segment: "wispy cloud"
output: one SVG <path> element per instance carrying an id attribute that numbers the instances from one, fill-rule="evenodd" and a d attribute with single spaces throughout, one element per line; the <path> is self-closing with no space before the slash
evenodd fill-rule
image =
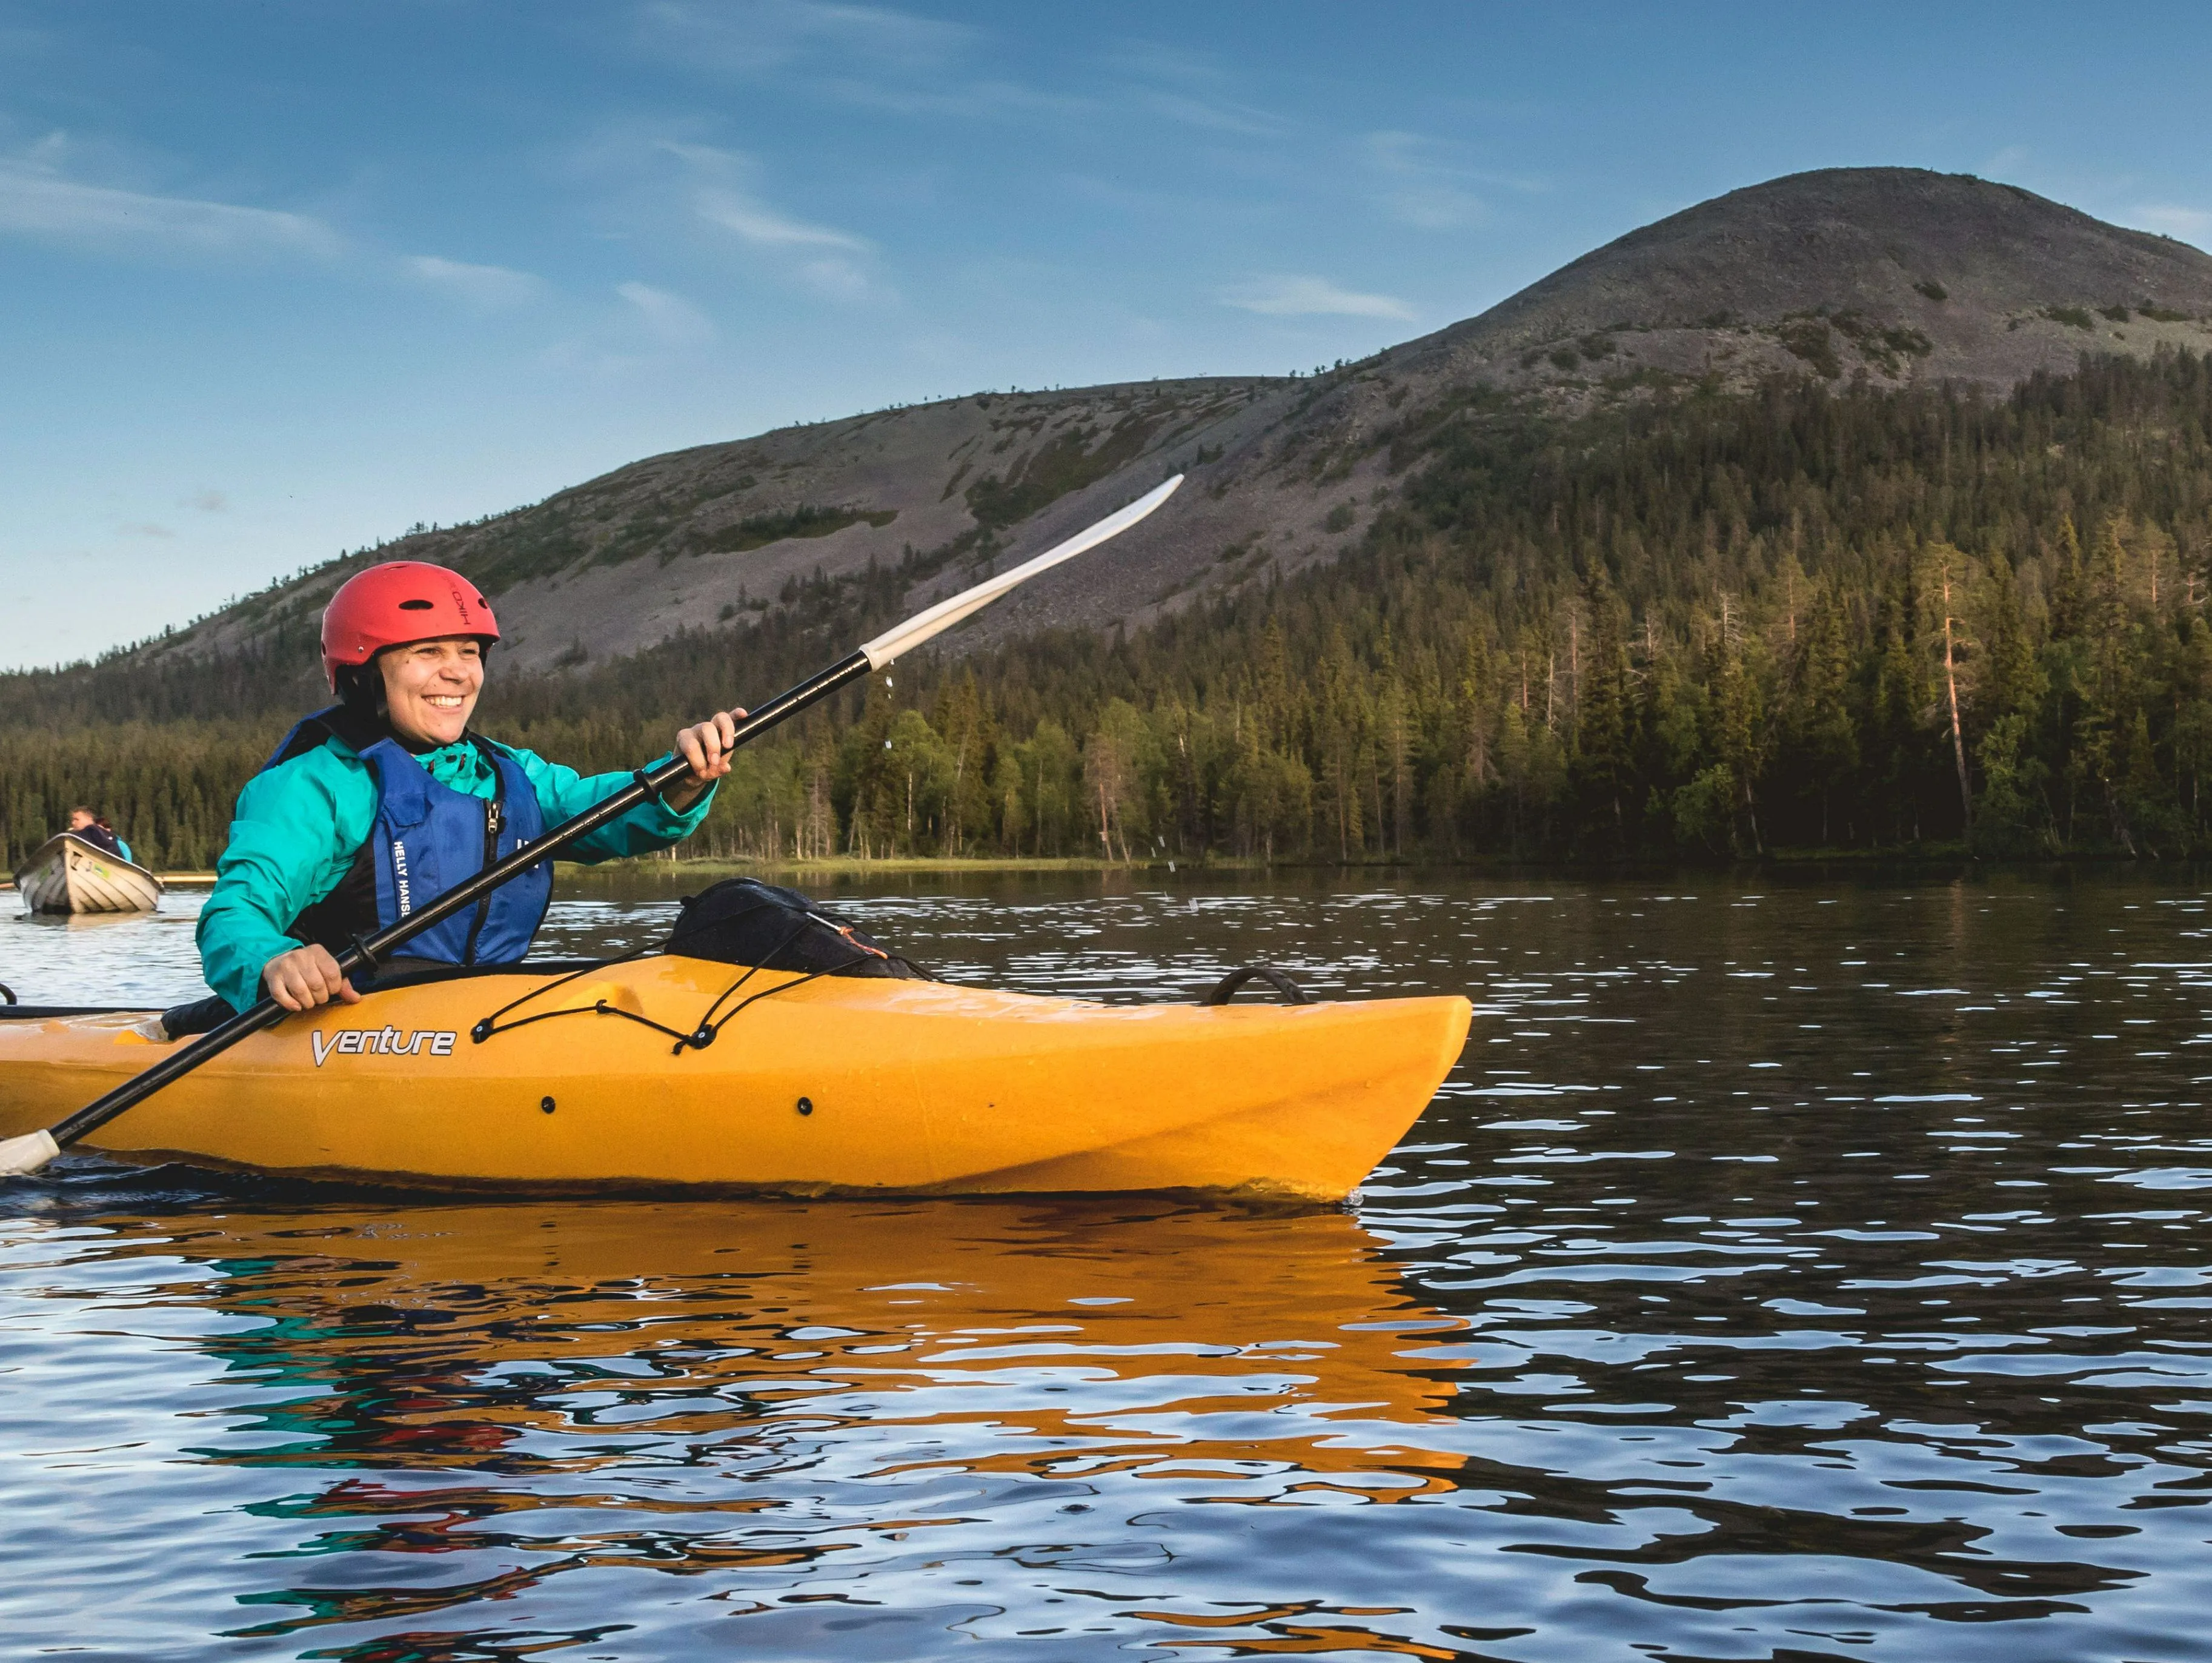
<path id="1" fill-rule="evenodd" d="M 1153 88 L 1139 94 L 1141 102 L 1157 114 L 1190 127 L 1243 137 L 1266 138 L 1278 137 L 1290 130 L 1291 123 L 1262 109 L 1224 100 L 1218 100 Z"/>
<path id="2" fill-rule="evenodd" d="M 820 295 L 842 301 L 856 301 L 873 297 L 883 291 L 852 261 L 838 258 L 805 262 L 798 270 L 799 280 Z"/>
<path id="3" fill-rule="evenodd" d="M 117 529 L 117 535 L 171 540 L 175 535 L 173 530 L 159 524 L 151 522 L 132 522 L 120 525 Z"/>
<path id="4" fill-rule="evenodd" d="M 676 53 L 691 65 L 750 76 L 783 70 L 808 58 L 825 55 L 843 64 L 910 70 L 945 66 L 981 37 L 982 31 L 969 25 L 924 17 L 891 8 L 823 0 L 735 0 L 734 3 L 696 3 L 692 0 L 651 0 L 636 10 L 640 33 L 649 49 Z"/>
<path id="5" fill-rule="evenodd" d="M 701 191 L 695 204 L 699 216 L 707 222 L 733 232 L 753 245 L 772 248 L 830 248 L 855 252 L 869 252 L 873 245 L 854 234 L 792 219 L 730 190 L 712 188 Z"/>
<path id="6" fill-rule="evenodd" d="M 820 83 L 825 92 L 846 103 L 901 116 L 1016 120 L 1037 117 L 1056 123 L 1094 113 L 1098 106 L 1095 100 L 1048 92 L 1006 79 L 949 78 L 943 82 L 894 83 L 854 76 L 829 77 Z"/>
<path id="7" fill-rule="evenodd" d="M 2126 217 L 2148 229 L 2183 239 L 2202 241 L 2212 232 L 2212 211 L 2176 204 L 2141 204 L 2128 211 Z"/>
<path id="8" fill-rule="evenodd" d="M 790 215 L 766 203 L 752 185 L 759 169 L 748 155 L 710 145 L 661 141 L 655 148 L 684 163 L 693 177 L 684 198 L 696 219 L 774 258 L 787 276 L 807 289 L 830 299 L 847 302 L 878 296 L 884 292 L 867 268 L 876 252 L 876 245 L 866 236 Z"/>
<path id="9" fill-rule="evenodd" d="M 162 194 L 71 179 L 59 165 L 80 149 L 61 134 L 50 134 L 21 155 L 0 160 L 0 234 L 116 258 L 190 258 L 234 262 L 289 258 L 347 269 L 376 281 L 404 280 L 448 293 L 482 310 L 515 305 L 539 294 L 544 285 L 529 274 L 498 266 L 465 263 L 428 255 L 399 255 L 360 245 L 320 217 L 183 195 Z"/>
<path id="10" fill-rule="evenodd" d="M 204 513 L 219 513 L 228 512 L 230 506 L 226 494 L 218 490 L 209 489 L 197 492 L 178 500 L 176 506 L 192 509 Z"/>
<path id="11" fill-rule="evenodd" d="M 1224 305 L 1267 316 L 1336 315 L 1380 318 L 1407 322 L 1417 321 L 1417 312 L 1408 302 L 1389 295 L 1350 291 L 1317 276 L 1279 275 L 1260 277 L 1219 291 L 1217 297 Z"/>
<path id="12" fill-rule="evenodd" d="M 640 51 L 696 74 L 754 82 L 773 75 L 781 88 L 802 89 L 832 100 L 898 114 L 980 118 L 1063 113 L 1091 107 L 1090 100 L 1047 92 L 1011 79 L 978 75 L 971 66 L 977 49 L 992 38 L 978 26 L 924 16 L 888 6 L 836 3 L 833 0 L 733 0 L 729 3 L 705 3 L 701 0 L 647 0 L 636 8 L 635 39 Z"/>
<path id="13" fill-rule="evenodd" d="M 633 308 L 647 331 L 660 345 L 674 348 L 698 347 L 715 340 L 718 331 L 706 313 L 687 299 L 671 291 L 633 281 L 617 285 L 616 293 Z"/>
<path id="14" fill-rule="evenodd" d="M 501 266 L 459 262 L 433 256 L 407 256 L 402 262 L 402 269 L 414 280 L 459 298 L 468 305 L 482 311 L 497 310 L 528 303 L 544 292 L 543 281 L 531 274 Z"/>
<path id="15" fill-rule="evenodd" d="M 1128 78 L 1130 101 L 1168 119 L 1200 130 L 1242 137 L 1276 138 L 1292 130 L 1291 121 L 1237 97 L 1237 86 L 1212 58 L 1155 42 L 1140 41 L 1125 44 L 1108 58 L 1109 66 Z"/>
<path id="16" fill-rule="evenodd" d="M 1443 230 L 1482 222 L 1491 215 L 1487 202 L 1467 187 L 1480 176 L 1443 160 L 1432 143 L 1414 133 L 1388 130 L 1368 134 L 1362 142 L 1364 161 L 1381 182 L 1380 204 L 1391 217 L 1419 229 Z"/>
<path id="17" fill-rule="evenodd" d="M 74 181 L 34 162 L 0 160 L 0 235 L 110 252 L 234 258 L 286 255 L 331 261 L 345 252 L 346 240 L 325 222 L 312 216 L 180 196 L 161 195 Z"/>

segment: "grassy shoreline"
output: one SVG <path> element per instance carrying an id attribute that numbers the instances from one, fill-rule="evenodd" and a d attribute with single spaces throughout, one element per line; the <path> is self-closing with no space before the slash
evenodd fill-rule
<path id="1" fill-rule="evenodd" d="M 1595 877 L 1641 873 L 1815 873 L 1821 870 L 2014 872 L 2123 870 L 2147 874 L 2198 870 L 2209 863 L 2189 859 L 2133 859 L 2101 853 L 1996 858 L 1974 854 L 1962 846 L 1935 844 L 1906 850 L 1778 849 L 1757 857 L 1620 860 L 1516 859 L 1496 856 L 1334 861 L 1270 861 L 1216 854 L 1196 859 L 1164 857 L 1112 862 L 1094 858 L 988 857 L 910 857 L 866 859 L 851 856 L 803 860 L 683 859 L 647 857 L 586 865 L 556 863 L 563 879 L 603 875 L 784 876 L 844 878 L 877 874 L 1171 873 L 1181 876 L 1413 872 L 1473 876 L 1537 871 Z"/>
<path id="2" fill-rule="evenodd" d="M 1755 858 L 1660 860 L 1514 859 L 1503 857 L 1413 858 L 1355 862 L 1276 861 L 1213 854 L 1195 859 L 1164 857 L 1111 861 L 1092 857 L 906 857 L 865 859 L 856 856 L 769 860 L 719 858 L 669 859 L 664 856 L 644 856 L 588 865 L 556 860 L 556 870 L 563 879 L 663 875 L 707 877 L 772 874 L 799 877 L 846 877 L 879 874 L 994 874 L 1146 872 L 1200 874 L 1356 872 L 1388 871 L 1469 873 L 1537 870 L 1594 874 L 1662 871 L 1778 871 L 1822 867 L 1975 869 L 1994 871 L 2119 866 L 2145 872 L 2189 868 L 2203 862 L 2133 859 L 2107 855 L 2049 855 L 2008 858 L 1977 857 L 1960 846 L 1931 845 L 1908 850 L 1774 849 Z M 186 888 L 211 886 L 216 876 L 210 871 L 157 872 L 165 885 Z M 0 877 L 0 890 L 13 890 L 13 883 Z"/>
<path id="3" fill-rule="evenodd" d="M 751 860 L 714 858 L 674 860 L 649 856 L 587 865 L 556 861 L 556 869 L 562 877 L 579 877 L 596 873 L 680 873 L 719 877 L 780 873 L 840 876 L 880 872 L 985 873 L 1242 871 L 1265 871 L 1265 863 L 1217 859 L 1201 862 L 1164 858 L 1146 860 L 1109 861 L 1093 858 L 995 857 L 911 857 L 867 859 L 848 855 L 811 859 Z"/>

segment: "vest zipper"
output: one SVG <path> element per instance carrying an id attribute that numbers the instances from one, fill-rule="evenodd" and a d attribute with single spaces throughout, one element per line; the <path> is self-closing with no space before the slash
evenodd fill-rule
<path id="1" fill-rule="evenodd" d="M 500 796 L 486 802 L 484 815 L 485 829 L 483 861 L 480 871 L 489 868 L 497 859 L 499 838 L 503 824 L 503 805 Z M 465 945 L 463 962 L 471 966 L 476 964 L 478 938 L 487 921 L 492 899 L 488 892 L 477 903 Z"/>

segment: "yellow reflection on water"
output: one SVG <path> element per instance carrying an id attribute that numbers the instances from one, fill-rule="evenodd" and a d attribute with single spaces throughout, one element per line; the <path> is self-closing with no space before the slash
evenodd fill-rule
<path id="1" fill-rule="evenodd" d="M 468 1467 L 489 1460 L 579 1473 L 635 1460 L 639 1435 L 702 1447 L 729 1438 L 823 1437 L 842 1428 L 905 1429 L 875 1446 L 877 1477 L 951 1460 L 963 1470 L 1091 1477 L 1218 1472 L 1233 1492 L 1261 1471 L 1304 1484 L 1367 1472 L 1378 1496 L 1422 1489 L 1408 1471 L 1458 1466 L 1458 1458 L 1423 1451 L 1420 1434 L 1452 1395 L 1411 1352 L 1455 1322 L 1411 1302 L 1372 1238 L 1344 1214 L 1247 1215 L 1139 1205 L 520 1202 L 109 1221 L 135 1249 L 178 1255 L 226 1272 L 191 1293 L 257 1326 L 209 1344 L 327 1390 L 284 1408 L 298 1441 L 234 1454 L 241 1461 Z M 942 1454 L 916 1428 L 963 1427 Z"/>

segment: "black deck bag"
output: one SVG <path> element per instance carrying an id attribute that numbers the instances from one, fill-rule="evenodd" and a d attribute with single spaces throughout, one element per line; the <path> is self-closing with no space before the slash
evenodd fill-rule
<path id="1" fill-rule="evenodd" d="M 719 882 L 698 895 L 686 898 L 663 950 L 670 955 L 809 974 L 932 980 L 905 959 L 891 954 L 855 926 L 819 907 L 798 891 L 745 877 Z"/>

